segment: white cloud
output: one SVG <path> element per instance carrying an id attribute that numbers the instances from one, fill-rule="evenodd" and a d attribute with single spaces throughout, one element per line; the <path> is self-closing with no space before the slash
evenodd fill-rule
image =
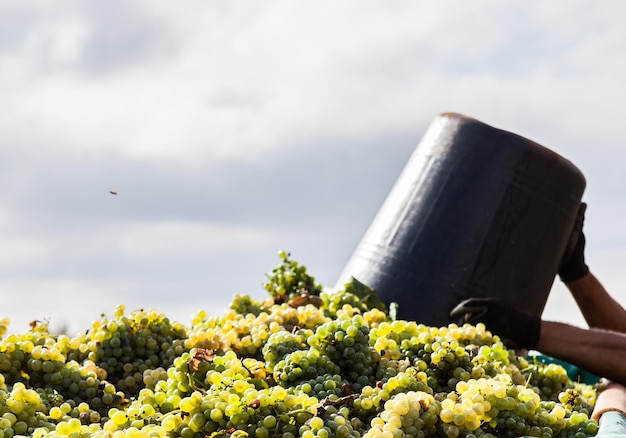
<path id="1" fill-rule="evenodd" d="M 268 244 L 274 236 L 260 234 L 258 229 L 249 229 L 242 226 L 171 220 L 162 222 L 123 223 L 111 228 L 102 229 L 88 241 L 88 246 L 79 245 L 85 236 L 75 236 L 74 241 L 76 254 L 69 253 L 78 257 L 86 255 L 94 255 L 107 248 L 112 248 L 131 257 L 137 257 L 141 259 L 160 258 L 166 257 L 172 259 L 182 256 L 189 257 L 200 256 L 208 251 L 219 251 L 227 248 L 231 250 L 249 248 Z"/>

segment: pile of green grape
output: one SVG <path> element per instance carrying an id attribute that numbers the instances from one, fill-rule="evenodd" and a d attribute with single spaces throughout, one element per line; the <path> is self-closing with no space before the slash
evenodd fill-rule
<path id="1" fill-rule="evenodd" d="M 128 311 L 120 304 L 111 315 L 103 315 L 85 332 L 73 337 L 51 334 L 46 322 L 34 321 L 27 333 L 8 334 L 9 319 L 0 319 L 0 438 L 19 436 L 50 437 L 160 438 L 248 437 L 269 438 L 427 437 L 464 438 L 514 437 L 571 438 L 595 436 L 599 425 L 589 417 L 599 388 L 570 380 L 562 366 L 540 362 L 515 354 L 482 324 L 433 327 L 414 321 L 397 320 L 373 291 L 354 279 L 341 291 L 325 292 L 304 267 L 280 251 L 280 264 L 269 273 L 264 287 L 270 297 L 259 302 L 246 295 L 234 295 L 229 311 L 215 317 L 200 309 L 185 326 L 154 310 Z"/>

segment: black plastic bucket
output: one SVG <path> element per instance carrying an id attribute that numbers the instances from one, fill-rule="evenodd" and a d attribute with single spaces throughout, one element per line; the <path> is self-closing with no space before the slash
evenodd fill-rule
<path id="1" fill-rule="evenodd" d="M 416 148 L 383 205 L 340 276 L 335 288 L 340 288 L 353 277 L 376 290 L 385 303 L 397 302 L 399 318 L 437 326 L 449 324 L 449 310 L 467 297 L 499 297 L 535 314 L 542 314 L 575 220 L 585 187 L 585 177 L 571 162 L 545 147 L 512 133 L 495 128 L 461 114 L 445 113 L 435 119 Z"/>

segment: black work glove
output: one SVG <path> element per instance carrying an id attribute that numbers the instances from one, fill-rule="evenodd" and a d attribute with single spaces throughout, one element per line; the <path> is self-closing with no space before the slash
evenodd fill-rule
<path id="1" fill-rule="evenodd" d="M 481 322 L 494 334 L 499 336 L 505 345 L 510 348 L 517 349 L 525 348 L 532 349 L 536 347 L 539 340 L 541 325 L 540 316 L 528 313 L 509 304 L 499 298 L 469 298 L 457 305 L 450 313 L 450 317 L 460 324 L 469 323 L 474 325 Z"/>
<path id="2" fill-rule="evenodd" d="M 559 277 L 565 284 L 579 279 L 584 276 L 590 271 L 585 261 L 585 236 L 583 232 L 584 221 L 587 204 L 581 203 L 577 217 L 565 251 L 561 263 L 558 273 Z"/>

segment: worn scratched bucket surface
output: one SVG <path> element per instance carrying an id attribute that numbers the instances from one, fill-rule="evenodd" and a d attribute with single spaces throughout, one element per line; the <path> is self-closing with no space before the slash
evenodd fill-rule
<path id="1" fill-rule="evenodd" d="M 449 311 L 460 301 L 469 297 L 501 297 L 530 312 L 541 315 L 576 217 L 585 187 L 585 177 L 572 163 L 549 149 L 515 134 L 495 128 L 461 114 L 445 113 L 435 119 L 416 148 L 374 220 L 339 277 L 336 288 L 340 288 L 353 277 L 376 290 L 384 302 L 398 302 L 398 317 L 430 325 L 447 325 Z"/>

